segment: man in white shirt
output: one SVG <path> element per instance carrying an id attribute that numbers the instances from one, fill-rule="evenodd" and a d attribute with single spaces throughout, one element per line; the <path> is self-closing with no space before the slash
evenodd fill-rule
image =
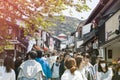
<path id="1" fill-rule="evenodd" d="M 42 78 L 44 74 L 41 66 L 37 61 L 35 61 L 36 56 L 37 58 L 37 53 L 34 51 L 30 51 L 28 54 L 28 60 L 24 62 L 20 65 L 20 71 L 18 76 L 18 80 L 21 78 L 23 78 L 27 79 L 25 78 L 30 79 L 32 79 L 35 80 L 33 79 L 38 80 L 44 80 Z"/>

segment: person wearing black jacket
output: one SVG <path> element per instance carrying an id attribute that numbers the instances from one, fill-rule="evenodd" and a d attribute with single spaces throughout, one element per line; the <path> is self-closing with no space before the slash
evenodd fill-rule
<path id="1" fill-rule="evenodd" d="M 64 53 L 62 56 L 62 58 L 60 63 L 59 72 L 59 76 L 61 80 L 61 77 L 63 74 L 65 70 L 64 61 L 70 57 L 71 56 L 67 53 Z"/>
<path id="2" fill-rule="evenodd" d="M 116 72 L 113 77 L 112 80 L 120 80 L 120 66 L 119 64 L 116 70 Z"/>
<path id="3" fill-rule="evenodd" d="M 65 70 L 64 63 L 64 55 L 63 54 L 60 56 L 61 60 L 59 68 L 59 76 L 61 79 L 61 77 Z"/>

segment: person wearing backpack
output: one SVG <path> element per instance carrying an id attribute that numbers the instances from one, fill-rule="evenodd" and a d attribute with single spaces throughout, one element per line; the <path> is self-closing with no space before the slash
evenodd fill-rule
<path id="1" fill-rule="evenodd" d="M 56 60 L 55 64 L 54 62 L 51 68 L 52 74 L 52 80 L 59 80 L 59 72 L 60 60 L 58 56 L 56 59 Z"/>

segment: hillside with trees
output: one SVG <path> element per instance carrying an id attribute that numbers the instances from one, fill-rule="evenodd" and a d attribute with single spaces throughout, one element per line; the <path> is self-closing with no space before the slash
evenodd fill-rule
<path id="1" fill-rule="evenodd" d="M 76 18 L 65 16 L 65 17 L 64 21 L 59 21 L 59 20 L 54 22 L 55 24 L 55 26 L 53 26 L 49 27 L 49 32 L 54 32 L 52 33 L 56 36 L 60 34 L 61 33 L 67 34 L 67 32 L 71 32 L 70 33 L 75 31 L 80 22 L 80 20 Z"/>

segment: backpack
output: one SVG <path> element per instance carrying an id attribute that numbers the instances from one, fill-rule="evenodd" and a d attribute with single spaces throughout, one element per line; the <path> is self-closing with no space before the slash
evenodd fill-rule
<path id="1" fill-rule="evenodd" d="M 52 78 L 58 78 L 59 76 L 59 64 L 53 63 L 52 67 L 51 68 L 52 74 Z"/>
<path id="2" fill-rule="evenodd" d="M 55 63 L 53 63 L 51 69 L 52 73 L 53 72 L 53 68 Z"/>
<path id="3" fill-rule="evenodd" d="M 56 66 L 56 63 L 53 63 L 53 64 L 51 68 L 52 73 L 53 71 L 54 66 Z M 59 67 L 59 64 L 58 65 Z"/>

